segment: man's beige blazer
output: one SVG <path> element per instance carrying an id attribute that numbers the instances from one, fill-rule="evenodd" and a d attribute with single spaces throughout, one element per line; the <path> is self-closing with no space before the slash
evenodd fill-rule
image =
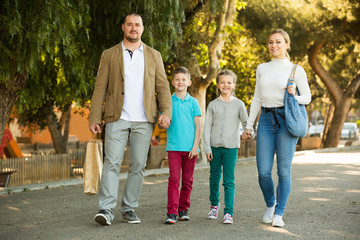
<path id="1" fill-rule="evenodd" d="M 104 51 L 101 56 L 94 92 L 91 101 L 90 115 L 89 124 L 101 124 L 102 117 L 106 123 L 118 121 L 122 112 L 124 100 L 124 83 L 125 77 L 122 46 L 122 42 L 113 47 Z M 152 123 L 156 123 L 159 111 L 171 120 L 172 112 L 172 103 L 169 85 L 164 68 L 163 61 L 160 53 L 142 42 L 143 46 L 145 66 L 144 75 L 144 105 L 147 118 Z"/>

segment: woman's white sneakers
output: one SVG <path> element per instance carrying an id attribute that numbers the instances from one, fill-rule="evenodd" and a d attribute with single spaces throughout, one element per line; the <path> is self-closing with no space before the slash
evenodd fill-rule
<path id="1" fill-rule="evenodd" d="M 277 227 L 284 227 L 284 224 L 285 226 L 283 219 L 282 221 L 282 216 L 278 215 L 274 215 L 274 219 L 272 223 L 272 226 Z"/>
<path id="2" fill-rule="evenodd" d="M 268 207 L 266 210 L 265 214 L 264 214 L 262 222 L 268 224 L 272 223 L 273 222 L 273 218 L 276 204 L 272 207 Z"/>
<path id="3" fill-rule="evenodd" d="M 277 227 L 284 227 L 284 221 L 282 220 L 282 216 L 278 215 L 274 215 L 276 203 L 275 204 L 273 207 L 269 207 L 267 208 L 262 220 L 262 222 L 268 224 L 272 224 L 272 226 Z"/>

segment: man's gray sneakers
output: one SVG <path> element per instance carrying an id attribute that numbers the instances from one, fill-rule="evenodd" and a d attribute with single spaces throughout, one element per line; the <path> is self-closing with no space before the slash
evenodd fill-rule
<path id="1" fill-rule="evenodd" d="M 100 224 L 106 226 L 106 225 L 109 226 L 111 225 L 111 220 L 110 222 L 108 215 L 107 217 L 107 212 L 104 210 L 100 210 L 95 216 L 95 221 Z"/>
<path id="2" fill-rule="evenodd" d="M 136 224 L 136 223 L 140 223 L 140 220 L 136 215 L 134 211 L 128 211 L 124 213 L 123 216 L 123 220 L 129 223 Z"/>

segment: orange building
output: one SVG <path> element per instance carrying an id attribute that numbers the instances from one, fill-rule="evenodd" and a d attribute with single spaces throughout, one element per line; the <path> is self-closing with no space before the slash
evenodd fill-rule
<path id="1" fill-rule="evenodd" d="M 87 142 L 93 135 L 89 129 L 89 109 L 83 107 L 81 110 L 84 114 L 79 115 L 79 109 L 72 108 L 70 121 L 69 138 L 68 142 Z M 8 126 L 13 136 L 18 143 L 30 143 L 34 144 L 36 143 L 43 144 L 47 144 L 52 143 L 51 135 L 47 127 L 43 131 L 34 133 L 30 131 L 25 127 L 22 127 L 17 124 L 17 121 L 15 121 Z M 160 129 L 156 125 L 154 130 L 153 137 L 153 143 L 156 138 L 158 143 L 158 144 L 162 145 L 166 144 L 166 130 Z"/>
<path id="2" fill-rule="evenodd" d="M 89 111 L 88 109 L 80 109 L 86 114 L 81 115 L 77 113 L 78 109 L 72 108 L 70 121 L 69 138 L 69 142 L 77 142 L 75 141 L 85 142 L 89 140 L 92 136 L 92 134 L 89 130 L 89 123 L 88 119 Z M 52 143 L 51 135 L 47 127 L 42 131 L 34 133 L 30 131 L 25 127 L 22 127 L 17 124 L 17 121 L 15 121 L 8 126 L 13 136 L 17 141 L 19 143 L 32 143 L 32 144 L 36 143 L 45 144 Z"/>

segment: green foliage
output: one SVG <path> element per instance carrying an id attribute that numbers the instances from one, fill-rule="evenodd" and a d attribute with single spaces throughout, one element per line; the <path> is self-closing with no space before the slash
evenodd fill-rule
<path id="1" fill-rule="evenodd" d="M 94 56 L 98 60 L 101 52 L 105 49 L 113 46 L 118 43 L 123 39 L 122 24 L 127 13 L 135 12 L 141 15 L 145 29 L 142 39 L 145 43 L 160 51 L 164 60 L 174 57 L 172 50 L 173 45 L 182 35 L 181 22 L 184 22 L 184 9 L 188 1 L 172 0 L 165 1 L 157 0 L 149 0 L 145 1 L 133 0 L 120 0 L 116 1 L 108 0 L 103 1 L 88 1 L 91 10 L 90 12 L 92 20 L 91 25 L 90 39 Z"/>
<path id="2" fill-rule="evenodd" d="M 318 58 L 321 63 L 343 89 L 345 88 L 354 75 L 359 69 L 360 56 L 359 52 L 360 36 L 360 3 L 357 1 L 327 0 L 286 0 L 280 1 L 260 0 L 248 1 L 246 8 L 240 12 L 238 20 L 244 27 L 250 31 L 259 44 L 266 45 L 267 37 L 271 30 L 278 28 L 282 28 L 288 32 L 291 38 L 291 48 L 290 55 L 293 62 L 300 63 L 307 71 L 312 93 L 316 97 L 330 96 L 325 87 L 314 73 L 307 63 L 307 58 L 308 50 L 314 42 L 324 43 Z"/>
<path id="3" fill-rule="evenodd" d="M 0 83 L 4 83 L 16 73 L 28 73 L 28 82 L 17 103 L 17 110 L 24 122 L 42 129 L 46 124 L 46 117 L 52 110 L 54 106 L 61 110 L 67 109 L 69 105 L 75 102 L 80 105 L 86 104 L 91 97 L 100 57 L 102 51 L 120 42 L 123 38 L 122 25 L 125 15 L 130 12 L 137 12 L 142 16 L 145 28 L 142 39 L 147 44 L 160 51 L 167 64 L 166 71 L 170 74 L 173 67 L 177 65 L 192 66 L 191 57 L 195 56 L 203 76 L 207 73 L 209 62 L 209 49 L 216 27 L 215 15 L 223 9 L 223 0 L 169 0 L 165 1 L 157 0 L 106 0 L 102 1 L 84 0 L 77 1 L 63 0 L 50 1 L 46 0 L 31 1 L 19 0 L 3 0 L 0 12 L 0 64 Z M 291 57 L 293 61 L 301 64 L 307 72 L 313 95 L 319 98 L 328 95 L 322 83 L 307 64 L 308 47 L 316 41 L 324 41 L 323 49 L 319 58 L 324 67 L 336 78 L 343 89 L 359 67 L 359 52 L 360 12 L 359 2 L 354 0 L 343 1 L 339 0 L 286 0 L 280 1 L 254 0 L 245 2 L 237 1 L 236 7 L 237 11 L 236 22 L 225 30 L 229 35 L 223 48 L 221 63 L 221 67 L 233 70 L 238 76 L 236 95 L 249 106 L 255 86 L 255 72 L 258 64 L 270 60 L 266 45 L 268 34 L 273 28 L 283 28 L 289 33 L 292 41 Z M 216 87 L 213 83 L 208 90 L 209 99 L 216 97 Z M 204 4 L 198 11 L 194 9 Z"/>
<path id="4" fill-rule="evenodd" d="M 64 52 L 67 56 L 74 56 L 77 52 L 73 45 L 73 33 L 79 30 L 86 23 L 83 18 L 88 9 L 84 1 L 80 1 L 60 0 L 55 1 L 41 0 L 35 2 L 31 1 L 11 0 L 3 0 L 0 12 L 0 29 L 1 33 L 0 38 L 0 49 L 2 53 L 0 56 L 0 62 L 2 67 L 0 71 L 0 81 L 4 82 L 16 73 L 30 73 L 35 74 L 38 69 L 37 63 L 40 55 L 44 52 L 53 58 L 56 47 L 60 44 L 63 44 Z"/>
<path id="5" fill-rule="evenodd" d="M 18 23 L 21 26 L 17 32 L 12 31 L 9 25 L 9 31 L 14 36 L 5 43 L 10 55 L 15 55 L 14 62 L 24 67 L 15 69 L 4 69 L 8 72 L 15 71 L 23 71 L 29 74 L 25 89 L 21 93 L 16 105 L 16 111 L 20 123 L 28 125 L 34 129 L 43 129 L 47 124 L 47 116 L 52 113 L 54 106 L 61 110 L 66 109 L 75 100 L 81 99 L 86 101 L 90 92 L 88 91 L 93 85 L 92 69 L 87 66 L 86 59 L 86 53 L 88 49 L 89 30 L 87 26 L 90 24 L 89 9 L 85 1 L 79 1 L 75 2 L 58 0 L 60 1 L 40 1 L 30 6 L 25 3 L 26 1 L 8 1 L 10 7 L 8 8 L 18 13 L 19 19 Z M 22 48 L 23 50 L 28 52 L 30 57 L 26 56 L 17 56 L 16 47 Z M 11 6 L 10 2 L 17 2 L 15 6 Z M 28 26 L 28 22 L 32 17 L 31 26 Z M 11 19 L 13 16 L 4 16 L 4 18 Z M 32 27 L 29 31 L 26 29 Z M 9 24 L 13 23 L 9 20 Z"/>
<path id="6" fill-rule="evenodd" d="M 171 48 L 174 43 L 181 35 L 181 22 L 184 18 L 184 3 L 180 1 L 92 1 L 88 0 L 75 3 L 63 1 L 47 2 L 50 10 L 45 12 L 42 20 L 46 26 L 44 32 L 48 35 L 42 35 L 41 39 L 47 44 L 40 43 L 36 51 L 31 52 L 34 56 L 33 62 L 36 67 L 31 69 L 26 88 L 21 94 L 17 104 L 16 112 L 22 124 L 30 126 L 35 130 L 44 128 L 47 124 L 47 116 L 52 113 L 54 107 L 61 111 L 66 110 L 74 101 L 81 105 L 85 105 L 92 95 L 98 64 L 102 51 L 120 42 L 123 38 L 122 25 L 125 15 L 130 12 L 137 12 L 142 16 L 145 28 L 142 40 L 160 51 L 165 59 L 173 58 Z M 52 30 L 55 36 L 53 41 L 51 37 Z M 20 5 L 20 11 L 25 6 Z M 21 12 L 20 17 L 25 13 Z M 53 16 L 54 20 L 49 20 Z"/>
<path id="7" fill-rule="evenodd" d="M 239 21 L 249 29 L 257 38 L 259 42 L 266 44 L 266 40 L 270 31 L 277 28 L 282 28 L 288 32 L 292 41 L 292 45 L 291 56 L 303 58 L 307 53 L 308 46 L 315 41 L 326 41 L 329 48 L 327 51 L 337 49 L 341 47 L 342 42 L 349 40 L 350 36 L 360 35 L 353 30 L 359 29 L 359 25 L 354 29 L 352 28 L 360 21 L 354 14 L 358 11 L 359 3 L 352 4 L 348 1 L 336 0 L 295 0 L 273 1 L 267 0 L 265 1 L 259 0 L 249 1 L 246 7 L 239 16 Z"/>
<path id="8" fill-rule="evenodd" d="M 174 47 L 174 51 L 176 55 L 176 59 L 169 64 L 189 66 L 189 68 L 194 64 L 198 65 L 202 74 L 206 75 L 210 63 L 209 56 L 209 46 L 211 45 L 216 28 L 216 17 L 223 9 L 223 0 L 211 0 L 209 1 L 188 1 L 188 5 L 185 9 L 185 15 L 187 16 L 193 14 L 191 18 L 186 19 L 186 25 L 183 25 L 183 32 L 182 39 L 178 41 Z M 238 1 L 237 4 L 237 8 L 240 9 L 244 6 L 244 2 Z M 195 11 L 195 6 L 199 6 L 202 2 L 203 6 Z M 232 27 L 226 28 L 227 33 L 232 31 Z M 195 56 L 195 61 L 191 58 Z"/>
<path id="9" fill-rule="evenodd" d="M 208 47 L 212 41 L 212 37 L 214 34 L 216 27 L 215 18 L 215 14 L 211 14 L 211 10 L 207 8 L 203 8 L 203 10 L 196 15 L 191 24 L 190 23 L 184 32 L 184 40 L 182 45 L 187 47 L 180 47 L 178 54 L 183 54 L 187 56 L 194 54 L 200 67 L 201 72 L 206 73 L 209 63 L 209 56 Z"/>
<path id="10" fill-rule="evenodd" d="M 360 69 L 360 42 L 353 41 L 343 42 L 342 47 L 337 50 L 328 58 L 324 59 L 324 60 L 329 67 L 329 71 L 332 76 L 337 76 L 337 82 L 342 89 L 346 88 L 349 82 L 349 79 L 352 79 L 355 74 L 355 71 Z"/>
<path id="11" fill-rule="evenodd" d="M 256 68 L 260 63 L 264 62 L 264 58 L 268 55 L 267 49 L 263 46 L 257 44 L 255 39 L 252 39 L 250 33 L 240 25 L 238 23 L 234 23 L 233 30 L 229 36 L 225 44 L 223 51 L 223 58 L 221 66 L 223 68 L 227 68 L 233 71 L 238 76 L 237 84 L 235 92 L 236 96 L 244 102 L 248 106 L 250 106 L 252 97 L 255 89 L 256 75 Z"/>

